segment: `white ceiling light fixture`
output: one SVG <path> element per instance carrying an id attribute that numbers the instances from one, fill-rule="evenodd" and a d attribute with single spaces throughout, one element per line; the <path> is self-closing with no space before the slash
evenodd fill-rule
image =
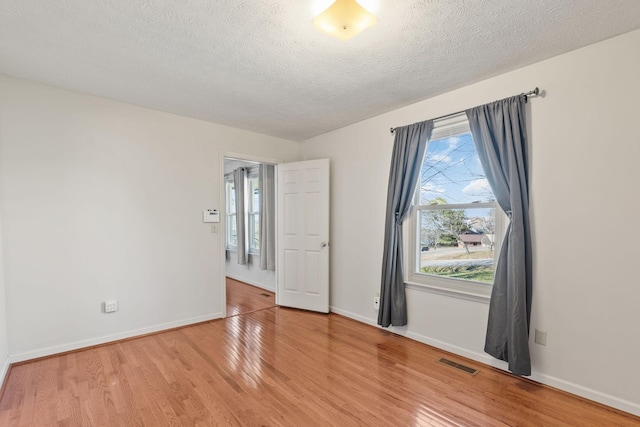
<path id="1" fill-rule="evenodd" d="M 323 31 L 342 40 L 348 40 L 366 29 L 376 24 L 377 17 L 362 7 L 359 3 L 354 0 L 337 0 L 313 20 L 314 24 L 318 29 Z"/>

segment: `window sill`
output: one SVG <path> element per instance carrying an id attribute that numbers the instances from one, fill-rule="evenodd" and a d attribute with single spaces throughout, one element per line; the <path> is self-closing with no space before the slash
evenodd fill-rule
<path id="1" fill-rule="evenodd" d="M 251 252 L 251 251 L 247 254 L 251 256 L 258 257 L 260 256 L 260 252 Z M 237 248 L 227 248 L 226 251 L 230 252 L 237 253 Z"/>
<path id="2" fill-rule="evenodd" d="M 448 286 L 441 286 L 433 284 L 420 283 L 413 281 L 405 281 L 405 288 L 424 292 L 428 292 L 450 297 L 462 299 L 481 303 L 488 304 L 490 300 L 490 296 L 491 288 L 489 288 L 488 292 L 475 292 L 466 290 L 454 289 Z"/>

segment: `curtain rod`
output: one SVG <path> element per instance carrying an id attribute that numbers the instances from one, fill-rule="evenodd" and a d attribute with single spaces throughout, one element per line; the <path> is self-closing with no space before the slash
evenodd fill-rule
<path id="1" fill-rule="evenodd" d="M 525 96 L 525 102 L 527 102 L 528 96 L 538 96 L 540 92 L 539 88 L 537 86 L 536 88 L 528 92 L 519 94 Z M 463 110 L 459 111 L 434 118 L 433 121 L 439 120 L 454 116 L 465 112 L 467 110 Z M 395 132 L 396 128 L 391 127 L 389 131 L 393 134 Z"/>

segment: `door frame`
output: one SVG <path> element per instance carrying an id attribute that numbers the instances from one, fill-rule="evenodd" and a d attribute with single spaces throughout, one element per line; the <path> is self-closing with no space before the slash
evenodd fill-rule
<path id="1" fill-rule="evenodd" d="M 220 220 L 218 230 L 220 237 L 221 257 L 221 285 L 222 317 L 227 318 L 226 305 L 226 225 L 226 192 L 224 176 L 225 159 L 245 160 L 246 161 L 271 164 L 276 166 L 284 161 L 280 160 L 243 153 L 220 151 L 220 204 Z M 276 304 L 278 300 L 277 291 L 277 266 L 275 273 L 276 277 Z M 278 244 L 276 233 L 276 249 Z M 275 202 L 277 212 L 277 199 Z"/>

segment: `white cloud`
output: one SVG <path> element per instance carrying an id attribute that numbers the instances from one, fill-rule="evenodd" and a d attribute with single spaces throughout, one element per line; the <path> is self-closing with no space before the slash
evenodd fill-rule
<path id="1" fill-rule="evenodd" d="M 443 194 L 446 192 L 445 188 L 432 182 L 428 182 L 421 186 L 422 195 L 423 194 L 428 193 L 432 194 L 434 193 L 439 194 Z"/>
<path id="2" fill-rule="evenodd" d="M 435 162 L 449 162 L 452 160 L 450 156 L 449 156 L 445 153 L 438 153 L 431 155 L 431 157 Z"/>
<path id="3" fill-rule="evenodd" d="M 456 137 L 450 137 L 446 140 L 447 142 L 447 148 L 436 153 L 430 153 L 428 149 L 427 150 L 428 156 L 432 162 L 437 162 L 449 163 L 453 160 L 450 154 L 456 149 L 460 142 L 460 138 Z"/>
<path id="4" fill-rule="evenodd" d="M 458 145 L 460 141 L 460 138 L 455 136 L 453 137 L 448 138 L 448 143 L 449 145 L 448 150 L 450 151 L 456 148 Z"/>
<path id="5" fill-rule="evenodd" d="M 466 194 L 473 195 L 481 195 L 491 191 L 491 189 L 487 179 L 485 177 L 481 179 L 477 179 L 472 181 L 465 187 L 461 190 Z"/>

